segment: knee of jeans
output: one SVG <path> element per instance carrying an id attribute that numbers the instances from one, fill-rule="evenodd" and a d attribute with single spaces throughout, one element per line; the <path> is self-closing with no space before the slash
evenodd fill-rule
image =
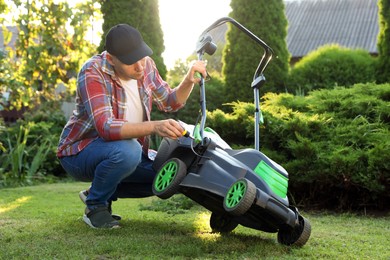
<path id="1" fill-rule="evenodd" d="M 130 140 L 124 140 L 118 141 L 118 144 L 113 152 L 112 157 L 113 162 L 119 167 L 130 171 L 131 173 L 136 168 L 141 161 L 142 149 L 142 148 L 138 141 L 134 139 Z"/>

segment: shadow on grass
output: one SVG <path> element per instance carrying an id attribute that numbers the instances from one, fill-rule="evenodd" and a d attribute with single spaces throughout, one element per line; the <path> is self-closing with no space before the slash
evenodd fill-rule
<path id="1" fill-rule="evenodd" d="M 98 251 L 101 246 L 107 247 L 107 243 L 111 245 L 110 250 L 119 251 L 131 251 L 132 255 L 136 255 L 142 257 L 150 256 L 161 257 L 189 257 L 193 258 L 226 257 L 230 256 L 234 258 L 243 256 L 252 257 L 259 252 L 263 252 L 261 256 L 275 256 L 275 252 L 280 252 L 276 254 L 287 254 L 286 248 L 277 244 L 275 239 L 272 239 L 267 236 L 262 236 L 263 232 L 259 231 L 259 235 L 238 233 L 241 231 L 234 231 L 231 233 L 222 235 L 218 233 L 213 233 L 208 230 L 200 230 L 192 223 L 183 223 L 170 219 L 169 222 L 165 222 L 162 217 L 161 221 L 151 220 L 122 220 L 120 229 L 114 230 L 98 230 L 90 228 L 79 220 L 77 232 L 81 231 L 85 236 L 94 238 L 93 248 Z"/>
<path id="2" fill-rule="evenodd" d="M 187 213 L 179 215 L 173 215 L 162 212 L 140 211 L 136 205 L 141 202 L 146 204 L 150 200 L 127 200 L 119 201 L 115 206 L 115 211 L 123 216 L 120 229 L 108 230 L 92 229 L 84 223 L 81 216 L 84 206 L 77 197 L 78 191 L 85 185 L 76 183 L 70 186 L 65 184 L 48 186 L 33 187 L 11 190 L 3 204 L 4 207 L 19 198 L 21 194 L 33 197 L 29 201 L 15 208 L 3 212 L 0 216 L 0 245 L 0 259 L 169 259 L 259 259 L 258 255 L 261 254 L 261 258 L 274 257 L 286 257 L 291 254 L 286 248 L 277 244 L 275 235 L 249 229 L 239 226 L 232 233 L 225 235 L 211 232 L 209 225 L 209 213 L 202 210 L 192 210 Z"/>

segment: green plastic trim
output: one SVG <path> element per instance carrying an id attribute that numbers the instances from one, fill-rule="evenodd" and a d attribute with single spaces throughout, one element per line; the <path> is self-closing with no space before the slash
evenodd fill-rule
<path id="1" fill-rule="evenodd" d="M 158 172 L 158 175 L 155 184 L 155 189 L 159 192 L 164 191 L 172 182 L 178 170 L 178 165 L 176 162 L 172 161 L 168 163 Z"/>
<path id="2" fill-rule="evenodd" d="M 197 142 L 201 142 L 202 140 L 200 133 L 200 124 L 196 125 L 193 131 L 193 133 L 192 135 Z M 213 130 L 213 129 L 209 127 L 205 127 L 204 130 L 204 132 L 210 133 L 214 136 L 213 140 L 216 140 L 221 139 L 217 132 Z"/>
<path id="3" fill-rule="evenodd" d="M 195 141 L 197 142 L 201 142 L 202 140 L 200 133 L 200 125 L 198 125 L 200 124 L 196 125 L 193 131 L 193 136 Z"/>
<path id="4" fill-rule="evenodd" d="M 288 178 L 282 175 L 270 166 L 264 161 L 261 161 L 256 167 L 254 170 L 256 174 L 258 174 L 269 186 L 273 192 L 277 195 L 282 198 L 286 198 L 287 196 L 288 182 Z"/>
<path id="5" fill-rule="evenodd" d="M 237 205 L 239 204 L 245 194 L 247 188 L 246 183 L 245 183 L 242 181 L 238 181 L 230 188 L 227 194 L 226 202 L 225 205 L 229 208 L 233 208 Z"/>

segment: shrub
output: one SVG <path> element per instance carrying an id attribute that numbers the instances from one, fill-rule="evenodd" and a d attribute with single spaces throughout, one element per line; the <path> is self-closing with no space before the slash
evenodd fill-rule
<path id="1" fill-rule="evenodd" d="M 306 104 L 302 112 L 298 110 L 289 110 L 289 100 L 296 99 L 291 95 L 280 95 L 266 98 L 263 108 L 270 113 L 265 127 L 267 131 L 266 136 L 272 140 L 271 144 L 277 143 L 285 156 L 283 164 L 290 173 L 291 180 L 291 189 L 298 200 L 303 200 L 323 206 L 345 208 L 355 208 L 367 206 L 384 207 L 378 198 L 388 199 L 390 172 L 389 164 L 390 156 L 388 152 L 380 154 L 379 151 L 390 150 L 389 118 L 390 112 L 387 99 L 390 92 L 390 85 L 359 84 L 351 88 L 337 88 L 333 90 L 324 90 L 312 92 L 305 100 Z M 282 131 L 270 124 L 275 121 L 282 126 Z M 283 116 L 282 110 L 290 111 L 289 116 Z M 301 97 L 297 98 L 302 101 Z"/>
<path id="2" fill-rule="evenodd" d="M 254 128 L 253 124 L 254 116 L 254 105 L 250 103 L 240 102 L 235 102 L 226 104 L 232 107 L 233 111 L 231 114 L 223 112 L 222 110 L 218 109 L 207 113 L 207 125 L 217 132 L 222 138 L 232 146 L 253 146 L 254 134 Z"/>
<path id="3" fill-rule="evenodd" d="M 290 93 L 304 92 L 306 93 L 312 90 L 321 89 L 323 88 L 330 89 L 336 86 L 344 86 L 348 87 L 358 83 L 375 82 L 375 59 L 371 57 L 367 51 L 361 50 L 355 50 L 349 49 L 335 45 L 326 45 L 310 53 L 296 64 L 290 71 L 288 86 L 287 88 Z"/>
<path id="4" fill-rule="evenodd" d="M 389 200 L 390 178 L 390 111 L 389 107 L 390 85 L 358 84 L 350 88 L 337 87 L 331 90 L 326 89 L 314 91 L 305 97 L 288 94 L 279 94 L 269 93 L 264 96 L 261 108 L 264 116 L 264 123 L 261 128 L 261 148 L 263 152 L 286 168 L 290 176 L 290 199 L 298 204 L 336 209 L 356 209 L 364 207 L 389 208 L 384 202 Z M 208 122 L 226 141 L 238 140 L 238 144 L 251 146 L 253 142 L 253 105 L 244 103 L 237 103 L 233 105 L 234 112 L 230 114 L 214 111 L 209 113 Z"/>
<path id="5" fill-rule="evenodd" d="M 38 110 L 25 113 L 24 118 L 16 123 L 3 128 L 4 133 L 0 137 L 0 142 L 5 147 L 0 153 L 0 186 L 13 186 L 31 184 L 38 182 L 46 182 L 53 179 L 53 177 L 63 177 L 65 173 L 56 157 L 56 149 L 61 131 L 66 122 L 63 114 L 57 103 L 48 103 Z"/>
<path id="6" fill-rule="evenodd" d="M 49 151 L 50 144 L 48 139 L 42 140 L 31 138 L 30 131 L 34 123 L 27 123 L 27 124 L 7 129 L 6 137 L 5 142 L 6 143 L 4 152 L 0 155 L 2 159 L 1 166 L 2 170 L 0 178 L 1 181 L 0 186 L 8 186 L 28 184 L 33 183 L 35 178 L 36 179 L 46 174 L 42 168 L 42 165 Z"/>
<path id="7" fill-rule="evenodd" d="M 24 121 L 29 122 L 35 122 L 35 124 L 32 128 L 30 132 L 32 138 L 38 138 L 42 140 L 48 139 L 50 146 L 50 152 L 47 154 L 46 159 L 43 163 L 43 167 L 48 175 L 58 177 L 62 177 L 66 176 L 66 174 L 59 162 L 56 155 L 59 138 L 63 128 L 66 124 L 66 120 L 60 106 L 61 102 L 51 102 L 45 104 L 38 110 L 31 113 L 26 113 Z"/>

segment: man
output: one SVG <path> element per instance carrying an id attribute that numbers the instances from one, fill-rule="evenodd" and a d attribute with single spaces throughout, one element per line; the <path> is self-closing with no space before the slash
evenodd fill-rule
<path id="1" fill-rule="evenodd" d="M 184 130 L 178 122 L 172 119 L 157 121 L 150 121 L 150 114 L 152 107 L 152 101 L 156 103 L 158 108 L 166 112 L 176 111 L 183 107 L 192 90 L 194 85 L 201 80 L 193 76 L 197 71 L 206 78 L 207 75 L 204 61 L 193 61 L 187 74 L 179 85 L 172 90 L 160 76 L 153 60 L 149 57 L 153 52 L 144 41 L 138 30 L 126 24 L 120 24 L 111 28 L 106 36 L 105 43 L 106 51 L 89 59 L 83 66 L 78 75 L 77 86 L 76 109 L 64 128 L 60 138 L 57 154 L 64 169 L 69 174 L 77 180 L 92 182 L 90 189 L 80 193 L 80 197 L 86 205 L 85 213 L 82 219 L 93 228 L 115 228 L 119 226 L 118 217 L 111 212 L 111 203 L 118 198 L 135 198 L 152 196 L 152 183 L 155 173 L 151 167 L 152 161 L 148 156 L 148 136 L 153 134 L 174 139 L 181 137 Z"/>

